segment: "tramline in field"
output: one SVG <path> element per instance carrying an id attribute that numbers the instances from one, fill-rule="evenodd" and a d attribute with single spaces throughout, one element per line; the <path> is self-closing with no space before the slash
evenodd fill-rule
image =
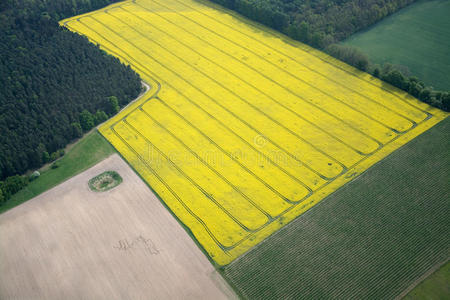
<path id="1" fill-rule="evenodd" d="M 397 148 L 443 119 L 445 114 L 401 92 L 318 51 L 256 26 L 196 1 L 160 0 L 140 0 L 119 3 L 102 10 L 65 20 L 60 23 L 84 35 L 107 51 L 133 67 L 152 88 L 146 96 L 106 123 L 100 131 L 140 174 L 180 220 L 186 225 L 215 262 L 220 265 L 225 265 Z"/>

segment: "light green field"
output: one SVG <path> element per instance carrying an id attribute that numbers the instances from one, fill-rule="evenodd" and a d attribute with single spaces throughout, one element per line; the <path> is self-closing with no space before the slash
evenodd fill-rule
<path id="1" fill-rule="evenodd" d="M 356 34 L 349 38 L 344 43 L 358 48 L 367 54 L 373 63 L 382 64 L 386 62 L 404 65 L 408 67 L 412 75 L 417 76 L 427 84 L 439 90 L 450 90 L 450 0 L 433 0 L 431 1 L 419 1 L 386 18 L 367 30 Z"/>
<path id="2" fill-rule="evenodd" d="M 26 187 L 13 196 L 4 205 L 0 206 L 0 213 L 10 209 L 42 193 L 64 181 L 77 174 L 87 169 L 115 152 L 113 148 L 97 131 L 93 131 L 85 136 L 73 146 L 64 157 L 58 160 L 59 167 L 55 169 L 51 169 L 41 172 L 41 176 L 32 182 Z"/>
<path id="3" fill-rule="evenodd" d="M 449 284 L 450 286 L 450 263 L 447 263 L 439 269 L 425 280 L 414 288 L 410 293 L 408 293 L 404 300 L 415 300 L 424 299 L 428 300 L 449 299 L 450 295 Z"/>

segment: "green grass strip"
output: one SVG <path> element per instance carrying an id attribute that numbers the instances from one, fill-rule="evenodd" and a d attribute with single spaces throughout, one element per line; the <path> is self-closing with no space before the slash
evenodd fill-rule
<path id="1" fill-rule="evenodd" d="M 450 263 L 446 263 L 445 265 L 440 268 L 434 273 L 421 283 L 415 287 L 412 291 L 407 294 L 404 300 L 433 300 L 448 299 L 450 294 Z"/>
<path id="2" fill-rule="evenodd" d="M 0 214 L 40 194 L 89 168 L 115 152 L 114 148 L 95 130 L 86 135 L 75 144 L 58 162 L 59 167 L 55 169 L 50 168 L 42 172 L 40 176 L 23 189 L 14 195 L 4 204 L 0 208 Z"/>

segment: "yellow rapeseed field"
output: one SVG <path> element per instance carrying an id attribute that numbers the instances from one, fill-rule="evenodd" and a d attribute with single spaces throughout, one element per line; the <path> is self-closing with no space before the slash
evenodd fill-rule
<path id="1" fill-rule="evenodd" d="M 134 68 L 151 87 L 147 95 L 128 107 L 101 127 L 100 131 L 128 161 L 195 237 L 214 261 L 220 265 L 226 264 L 317 203 L 326 196 L 402 145 L 443 119 L 445 114 L 372 77 L 309 47 L 208 4 L 192 0 L 137 0 L 114 4 L 102 10 L 64 20 L 61 24 L 88 37 L 92 41 Z"/>

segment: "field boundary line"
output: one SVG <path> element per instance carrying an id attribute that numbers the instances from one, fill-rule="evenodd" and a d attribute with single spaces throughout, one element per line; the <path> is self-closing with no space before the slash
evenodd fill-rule
<path id="1" fill-rule="evenodd" d="M 417 286 L 420 284 L 439 269 L 449 262 L 450 258 L 448 258 L 443 261 L 435 265 L 419 277 L 409 286 L 395 298 L 395 300 L 399 300 L 403 298 Z"/>

